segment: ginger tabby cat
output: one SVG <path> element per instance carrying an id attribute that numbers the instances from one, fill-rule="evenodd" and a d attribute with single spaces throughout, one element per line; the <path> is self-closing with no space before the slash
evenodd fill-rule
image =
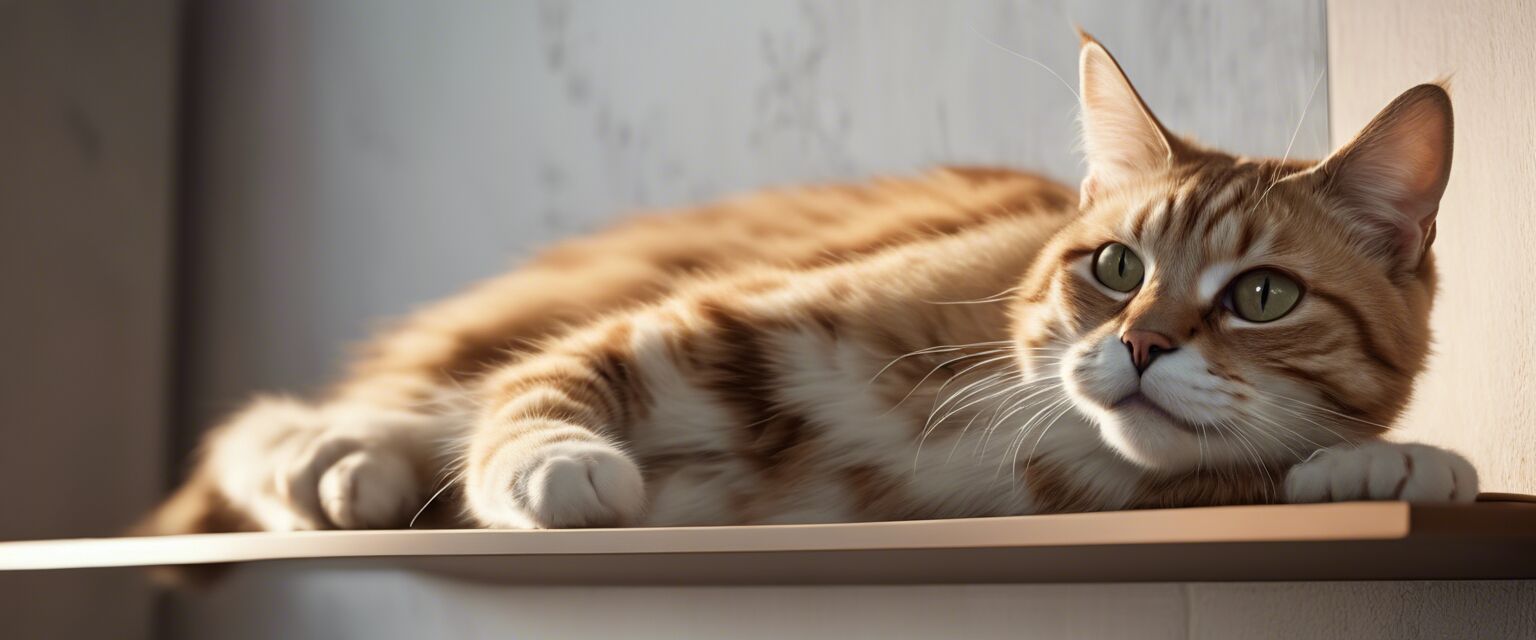
<path id="1" fill-rule="evenodd" d="M 1320 162 L 1243 158 L 1204 148 L 1163 128 L 1101 44 L 1084 35 L 1079 65 L 1087 177 L 1077 190 L 1025 172 L 946 168 L 918 178 L 776 191 L 631 223 L 556 247 L 531 264 L 422 311 L 374 343 L 346 380 L 317 404 L 282 398 L 261 399 L 209 434 L 189 481 L 142 526 L 143 533 L 405 527 L 429 501 L 436 526 L 532 528 L 830 522 L 1005 515 L 1149 507 L 1371 499 L 1466 501 L 1477 495 L 1477 474 L 1461 456 L 1438 448 L 1380 440 L 1405 407 L 1429 349 L 1436 214 L 1452 162 L 1452 105 L 1439 85 L 1415 86 L 1391 103 L 1352 142 Z"/>

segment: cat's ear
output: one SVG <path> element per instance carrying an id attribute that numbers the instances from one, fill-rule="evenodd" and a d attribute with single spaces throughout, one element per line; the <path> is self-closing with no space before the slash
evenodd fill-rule
<path id="1" fill-rule="evenodd" d="M 1433 240 L 1436 215 L 1449 178 L 1453 147 L 1453 117 L 1451 101 L 1444 87 L 1426 83 L 1406 91 L 1382 110 L 1354 139 L 1299 178 L 1313 181 L 1315 188 L 1341 201 L 1344 206 L 1338 213 L 1364 231 L 1379 250 L 1402 266 L 1415 269 Z"/>
<path id="2" fill-rule="evenodd" d="M 1089 34 L 1080 29 L 1080 89 L 1082 138 L 1089 171 L 1082 184 L 1082 201 L 1086 204 L 1095 194 L 1147 172 L 1164 169 L 1172 163 L 1182 147 L 1180 141 L 1168 132 L 1147 107 L 1111 54 Z"/>

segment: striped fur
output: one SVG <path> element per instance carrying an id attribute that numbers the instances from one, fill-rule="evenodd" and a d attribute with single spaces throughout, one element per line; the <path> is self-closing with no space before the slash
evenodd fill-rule
<path id="1" fill-rule="evenodd" d="M 949 169 L 914 179 L 780 191 L 635 222 L 557 248 L 526 267 L 425 310 L 373 344 L 349 379 L 319 403 L 267 399 L 213 432 L 189 482 L 146 526 L 145 532 L 403 526 L 434 496 L 433 525 L 544 527 L 862 521 L 1351 498 L 1468 499 L 1476 492 L 1475 471 L 1450 451 L 1379 441 L 1405 406 L 1428 351 L 1434 215 L 1449 167 L 1449 103 L 1439 87 L 1417 87 L 1389 107 L 1358 141 L 1323 162 L 1237 158 L 1171 135 L 1151 115 L 1107 52 L 1085 36 L 1082 65 L 1090 175 L 1079 191 L 1033 175 L 995 169 Z M 1282 270 L 1305 285 L 1303 299 L 1289 315 L 1264 325 L 1241 320 L 1223 302 L 1233 277 L 1258 266 Z M 1091 261 L 1109 241 L 1134 249 L 1147 266 L 1144 282 L 1124 294 L 1096 282 Z M 1169 350 L 1139 372 L 1123 343 L 1132 332 L 1151 332 L 1168 340 Z"/>

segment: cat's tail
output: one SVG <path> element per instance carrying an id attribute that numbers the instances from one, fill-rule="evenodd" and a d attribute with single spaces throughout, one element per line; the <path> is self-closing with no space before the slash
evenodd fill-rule
<path id="1" fill-rule="evenodd" d="M 156 508 L 125 532 L 129 536 L 161 536 L 254 531 L 258 529 L 254 522 L 231 504 L 218 488 L 211 474 L 200 464 L 186 481 Z M 226 564 L 190 564 L 150 567 L 149 572 L 154 581 L 168 587 L 190 589 L 205 588 L 216 582 L 230 567 Z"/>
<path id="2" fill-rule="evenodd" d="M 255 531 L 260 529 L 255 522 L 233 504 L 220 490 L 211 471 L 205 461 L 199 461 L 187 479 L 167 498 L 124 533 L 131 536 L 162 536 Z M 150 573 L 152 578 L 163 585 L 180 588 L 199 588 L 209 586 L 227 570 L 228 564 L 199 564 L 152 567 Z"/>
<path id="3" fill-rule="evenodd" d="M 255 531 L 259 528 L 244 514 L 231 505 L 218 489 L 210 474 L 197 471 L 163 502 L 145 517 L 128 530 L 128 536 L 154 536 Z"/>
<path id="4" fill-rule="evenodd" d="M 172 495 L 127 531 L 128 536 L 160 536 L 235 532 L 256 530 L 254 523 L 231 505 L 218 489 L 210 474 L 199 468 Z M 161 585 L 179 588 L 204 588 L 217 581 L 228 568 L 226 564 L 197 564 L 160 566 L 150 568 L 150 576 Z"/>

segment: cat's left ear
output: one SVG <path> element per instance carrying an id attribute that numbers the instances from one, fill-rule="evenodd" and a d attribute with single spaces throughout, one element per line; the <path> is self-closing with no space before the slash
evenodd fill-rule
<path id="1" fill-rule="evenodd" d="M 1146 105 L 1111 54 L 1093 37 L 1080 29 L 1080 98 L 1083 146 L 1088 164 L 1088 173 L 1081 186 L 1081 203 L 1086 204 L 1098 193 L 1146 174 L 1165 170 L 1173 164 L 1183 148 L 1183 142 L 1166 130 Z"/>
<path id="2" fill-rule="evenodd" d="M 1401 267 L 1416 269 L 1434 239 L 1436 215 L 1449 178 L 1453 147 L 1453 117 L 1451 100 L 1441 85 L 1425 84 L 1406 91 L 1381 111 L 1354 139 L 1318 165 L 1295 178 L 1312 181 L 1315 188 L 1342 201 L 1344 208 L 1340 213 L 1351 223 L 1361 227 L 1379 250 Z"/>

